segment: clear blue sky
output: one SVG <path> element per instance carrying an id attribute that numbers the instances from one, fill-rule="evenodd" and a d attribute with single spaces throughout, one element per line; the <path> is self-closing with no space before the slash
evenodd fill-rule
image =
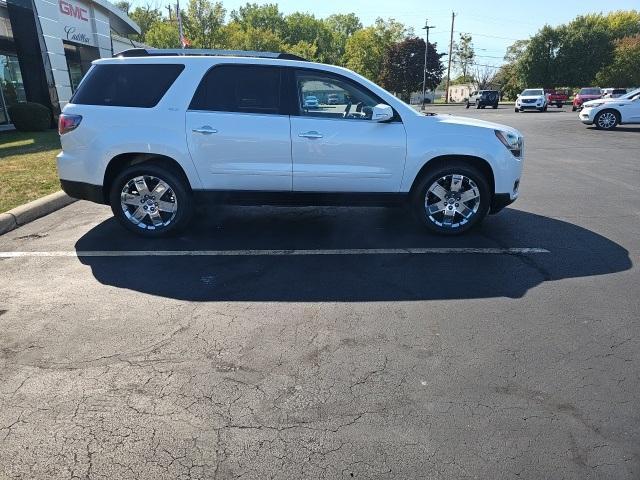
<path id="1" fill-rule="evenodd" d="M 568 22 L 579 14 L 606 12 L 618 10 L 640 9 L 640 0 L 538 0 L 534 2 L 515 0 L 456 0 L 437 2 L 430 0 L 325 0 L 312 2 L 296 0 L 250 0 L 254 4 L 277 3 L 281 11 L 286 14 L 296 11 L 303 11 L 322 17 L 335 13 L 356 13 L 365 25 L 372 24 L 377 17 L 394 18 L 413 28 L 417 34 L 422 35 L 425 18 L 437 28 L 430 31 L 430 41 L 438 42 L 438 51 L 445 52 L 448 47 L 452 9 L 457 13 L 455 31 L 472 33 L 478 63 L 493 65 L 500 64 L 507 46 L 517 39 L 528 38 L 545 24 L 555 25 Z M 246 3 L 246 0 L 221 0 L 228 13 Z M 134 0 L 135 5 L 155 2 L 151 0 Z M 169 0 L 155 0 L 165 5 Z M 188 0 L 182 0 L 181 4 L 185 6 Z"/>

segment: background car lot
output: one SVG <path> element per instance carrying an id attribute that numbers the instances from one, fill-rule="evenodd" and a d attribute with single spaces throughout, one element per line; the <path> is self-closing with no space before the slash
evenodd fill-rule
<path id="1" fill-rule="evenodd" d="M 1 252 L 139 251 L 272 250 L 268 255 L 180 257 L 137 256 L 0 258 L 0 477 L 49 478 L 73 477 L 148 478 L 312 478 L 410 478 L 427 474 L 434 478 L 637 478 L 640 467 L 639 295 L 640 177 L 637 154 L 640 127 L 628 125 L 607 133 L 584 127 L 568 109 L 515 115 L 511 107 L 473 111 L 441 107 L 436 109 L 509 124 L 526 134 L 525 173 L 518 202 L 471 235 L 454 239 L 429 236 L 402 211 L 383 209 L 313 208 L 224 208 L 200 217 L 188 236 L 151 242 L 130 236 L 116 225 L 107 208 L 80 202 L 1 237 Z M 274 255 L 282 250 L 541 247 L 549 254 L 486 254 Z"/>

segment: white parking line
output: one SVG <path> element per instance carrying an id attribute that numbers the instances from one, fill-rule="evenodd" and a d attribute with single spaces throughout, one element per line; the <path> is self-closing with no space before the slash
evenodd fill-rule
<path id="1" fill-rule="evenodd" d="M 167 257 L 192 256 L 197 257 L 206 256 L 296 256 L 331 255 L 398 255 L 406 254 L 415 255 L 438 254 L 528 254 L 551 253 L 547 249 L 540 248 L 445 248 L 392 248 L 370 249 L 341 249 L 277 250 L 149 250 L 105 251 L 8 251 L 0 252 L 0 258 L 33 257 L 141 257 L 150 256 Z"/>

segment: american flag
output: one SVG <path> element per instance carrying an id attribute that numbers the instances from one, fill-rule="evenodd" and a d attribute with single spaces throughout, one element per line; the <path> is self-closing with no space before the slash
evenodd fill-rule
<path id="1" fill-rule="evenodd" d="M 179 3 L 179 1 L 177 1 L 176 6 L 177 18 L 179 33 L 179 37 L 181 45 L 183 49 L 190 46 L 191 45 L 188 39 L 184 36 L 182 23 L 181 14 Z"/>

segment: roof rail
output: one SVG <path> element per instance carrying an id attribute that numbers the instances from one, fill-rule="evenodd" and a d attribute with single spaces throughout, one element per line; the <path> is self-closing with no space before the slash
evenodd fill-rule
<path id="1" fill-rule="evenodd" d="M 114 57 L 137 57 L 160 56 L 228 56 L 241 57 L 264 58 L 289 60 L 308 61 L 304 58 L 291 53 L 262 52 L 256 51 L 232 50 L 204 49 L 166 49 L 144 48 L 133 48 L 121 52 Z"/>

